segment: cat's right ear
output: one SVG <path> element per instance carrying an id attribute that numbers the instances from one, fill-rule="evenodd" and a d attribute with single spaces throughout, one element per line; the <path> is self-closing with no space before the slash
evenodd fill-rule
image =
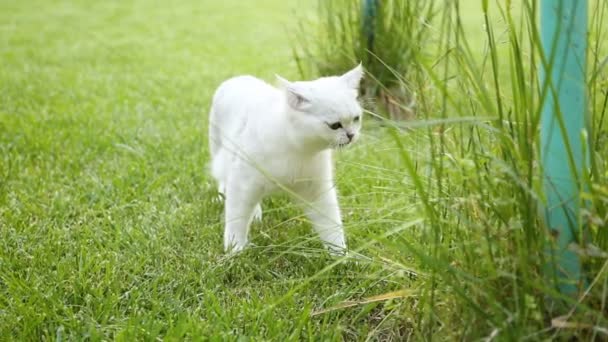
<path id="1" fill-rule="evenodd" d="M 347 72 L 343 75 L 341 77 L 346 83 L 349 87 L 353 89 L 357 89 L 359 88 L 359 84 L 363 76 L 363 68 L 361 63 L 359 63 L 355 68 Z"/>
<path id="2" fill-rule="evenodd" d="M 304 111 L 310 107 L 310 102 L 304 95 L 301 90 L 299 90 L 297 86 L 278 75 L 275 75 L 282 89 L 285 91 L 288 105 L 293 109 L 299 111 Z"/>

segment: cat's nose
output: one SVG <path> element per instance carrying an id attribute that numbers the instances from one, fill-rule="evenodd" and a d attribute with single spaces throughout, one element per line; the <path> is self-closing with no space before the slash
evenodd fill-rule
<path id="1" fill-rule="evenodd" d="M 346 135 L 349 140 L 349 142 L 352 141 L 353 137 L 354 137 L 354 133 L 347 132 Z"/>

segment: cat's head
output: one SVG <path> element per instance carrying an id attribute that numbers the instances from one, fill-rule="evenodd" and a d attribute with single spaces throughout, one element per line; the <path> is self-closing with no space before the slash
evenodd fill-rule
<path id="1" fill-rule="evenodd" d="M 325 77 L 311 81 L 290 82 L 276 75 L 285 94 L 287 107 L 287 114 L 297 130 L 296 134 L 303 143 L 320 149 L 344 147 L 356 141 L 361 127 L 363 111 L 357 99 L 359 84 L 363 75 L 363 70 L 361 64 L 340 76 Z"/>

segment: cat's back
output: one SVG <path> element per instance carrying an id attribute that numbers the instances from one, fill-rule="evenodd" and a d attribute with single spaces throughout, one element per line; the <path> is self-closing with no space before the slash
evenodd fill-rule
<path id="1" fill-rule="evenodd" d="M 214 105 L 231 104 L 250 105 L 265 101 L 270 101 L 278 95 L 278 90 L 264 81 L 253 76 L 247 75 L 233 77 L 223 82 L 218 88 L 214 96 Z"/>
<path id="2" fill-rule="evenodd" d="M 212 124 L 222 126 L 242 126 L 251 116 L 259 118 L 269 115 L 281 96 L 279 90 L 265 82 L 253 76 L 246 75 L 231 78 L 225 81 L 219 86 L 214 95 L 210 120 Z"/>
<path id="3" fill-rule="evenodd" d="M 224 143 L 222 137 L 227 137 L 233 141 L 256 122 L 260 125 L 265 120 L 269 120 L 273 115 L 281 97 L 281 93 L 278 89 L 255 77 L 246 75 L 231 78 L 223 82 L 217 89 L 214 95 L 209 120 L 209 137 L 211 154 L 215 155 Z"/>

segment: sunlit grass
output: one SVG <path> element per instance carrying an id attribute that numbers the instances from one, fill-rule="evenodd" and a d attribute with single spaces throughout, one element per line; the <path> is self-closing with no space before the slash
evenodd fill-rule
<path id="1" fill-rule="evenodd" d="M 489 8 L 497 63 L 493 66 L 480 1 L 460 1 L 460 24 L 447 17 L 439 17 L 433 29 L 433 49 L 419 58 L 424 87 L 418 89 L 421 120 L 397 125 L 367 118 L 361 142 L 337 155 L 336 176 L 349 245 L 362 258 L 344 261 L 329 258 L 296 207 L 281 195 L 264 202 L 265 220 L 252 226 L 252 248 L 232 259 L 222 254 L 222 207 L 214 200 L 215 190 L 206 173 L 206 115 L 212 93 L 221 80 L 236 74 L 254 74 L 272 82 L 275 72 L 293 80 L 299 77 L 286 28 L 293 24 L 294 11 L 313 10 L 296 1 L 249 2 L 229 0 L 218 2 L 184 1 L 162 5 L 146 1 L 98 2 L 0 1 L 0 268 L 0 336 L 16 339 L 148 339 L 211 336 L 221 339 L 327 340 L 364 339 L 380 340 L 482 338 L 605 337 L 606 259 L 603 254 L 584 261 L 594 284 L 565 330 L 552 327 L 544 297 L 550 290 L 538 271 L 542 228 L 536 219 L 539 200 L 534 121 L 540 99 L 535 95 L 534 46 L 527 42 L 526 11 L 513 10 L 513 23 L 494 4 Z M 604 116 L 606 47 L 591 38 L 593 70 L 598 70 L 591 91 L 597 163 L 592 196 L 594 203 L 607 203 Z M 605 212 L 596 210 L 589 213 L 593 242 L 606 251 Z M 596 19 L 592 38 L 605 35 L 605 19 Z M 523 52 L 515 54 L 509 33 L 516 31 Z M 440 60 L 442 48 L 452 50 Z"/>
<path id="2" fill-rule="evenodd" d="M 403 335 L 398 324 L 404 317 L 370 303 L 314 316 L 310 314 L 337 304 L 402 288 L 412 280 L 410 275 L 381 260 L 343 265 L 328 257 L 297 209 L 282 197 L 266 201 L 264 222 L 253 227 L 253 248 L 236 258 L 227 258 L 222 251 L 222 206 L 212 201 L 216 193 L 206 174 L 206 117 L 211 95 L 222 80 L 236 74 L 250 73 L 272 81 L 275 72 L 294 79 L 297 74 L 284 27 L 296 2 L 244 3 L 240 1 L 206 2 L 183 2 L 161 6 L 151 2 L 4 2 L 0 5 L 0 201 L 0 336 L 17 339 L 63 338 L 122 339 L 195 336 L 284 338 L 289 337 L 392 336 Z M 370 131 L 358 146 L 343 153 L 338 179 L 349 239 L 355 249 L 409 220 L 415 222 L 414 199 L 395 190 L 394 184 L 406 181 L 402 172 L 394 169 L 393 144 L 379 131 Z"/>

